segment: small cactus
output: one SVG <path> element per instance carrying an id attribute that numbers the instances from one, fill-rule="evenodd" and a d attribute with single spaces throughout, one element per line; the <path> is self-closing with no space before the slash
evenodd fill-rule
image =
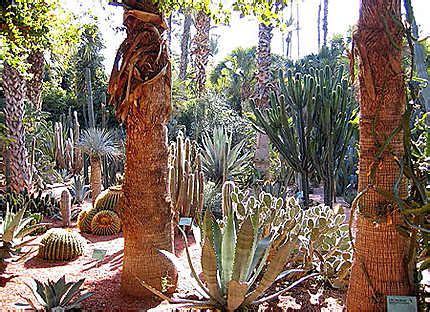
<path id="1" fill-rule="evenodd" d="M 79 213 L 77 224 L 80 231 L 84 233 L 91 233 L 91 222 L 93 218 L 99 211 L 95 208 L 91 208 L 91 209 L 81 211 L 80 215 Z"/>
<path id="2" fill-rule="evenodd" d="M 116 207 L 119 201 L 119 200 L 123 194 L 122 187 L 121 185 L 116 185 L 118 186 L 113 186 L 105 190 L 98 195 L 94 204 L 94 208 L 98 211 L 105 210 L 110 210 L 116 212 Z"/>
<path id="3" fill-rule="evenodd" d="M 66 189 L 61 193 L 60 205 L 60 209 L 62 220 L 63 227 L 69 227 L 71 224 L 71 196 L 70 192 Z"/>
<path id="4" fill-rule="evenodd" d="M 85 252 L 86 245 L 86 241 L 80 234 L 69 229 L 64 229 L 54 228 L 47 231 L 41 240 L 41 244 L 38 251 L 38 256 L 46 260 L 58 260 L 56 261 L 70 260 L 77 257 L 81 255 Z"/>
<path id="5" fill-rule="evenodd" d="M 121 229 L 121 223 L 120 219 L 116 213 L 112 211 L 108 210 L 102 210 L 95 215 L 92 219 L 91 224 L 91 229 L 93 234 L 98 235 L 110 235 L 117 234 Z"/>

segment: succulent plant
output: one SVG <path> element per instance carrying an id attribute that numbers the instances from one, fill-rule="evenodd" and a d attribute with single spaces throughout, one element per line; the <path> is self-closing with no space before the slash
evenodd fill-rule
<path id="1" fill-rule="evenodd" d="M 184 139 L 182 132 L 179 132 L 175 143 L 171 143 L 169 150 L 169 185 L 170 197 L 172 201 L 172 206 L 177 217 L 194 217 L 196 213 L 200 214 L 203 208 L 204 176 L 201 167 L 201 160 L 196 141 L 191 142 L 188 138 Z"/>
<path id="2" fill-rule="evenodd" d="M 73 178 L 73 182 L 69 190 L 73 198 L 74 203 L 78 204 L 82 204 L 87 198 L 89 194 L 90 189 L 88 185 L 85 185 L 84 178 L 80 175 L 75 175 Z"/>
<path id="3" fill-rule="evenodd" d="M 32 215 L 28 217 L 24 217 L 26 210 L 26 206 L 22 207 L 17 213 L 12 213 L 7 204 L 6 209 L 6 213 L 3 221 L 0 225 L 0 260 L 8 259 L 20 254 L 22 247 L 30 245 L 30 244 L 35 238 L 24 240 L 25 237 L 33 233 L 45 225 L 36 223 L 38 220 L 36 215 Z"/>
<path id="4" fill-rule="evenodd" d="M 77 226 L 82 233 L 91 233 L 91 220 L 88 218 L 87 218 L 89 210 L 83 210 L 79 213 L 77 221 Z"/>
<path id="5" fill-rule="evenodd" d="M 308 209 L 304 214 L 304 220 L 302 230 L 303 235 L 300 236 L 300 243 L 301 249 L 304 253 L 306 265 L 311 266 L 333 287 L 338 288 L 343 288 L 348 285 L 349 273 L 352 262 L 352 247 L 349 239 L 348 224 L 343 223 L 347 219 L 342 207 L 333 208 L 323 205 L 319 205 Z"/>
<path id="6" fill-rule="evenodd" d="M 116 211 L 116 207 L 119 201 L 119 200 L 123 194 L 122 187 L 121 185 L 116 185 L 118 186 L 113 186 L 101 192 L 97 197 L 95 202 L 94 207 L 97 211 L 106 210 Z"/>
<path id="7" fill-rule="evenodd" d="M 98 235 L 110 235 L 117 234 L 121 229 L 121 221 L 119 217 L 115 212 L 108 210 L 101 210 L 92 218 L 91 223 L 91 230 L 93 234 Z"/>
<path id="8" fill-rule="evenodd" d="M 4 195 L 0 195 L 0 211 L 5 212 L 6 206 L 9 206 L 10 211 L 16 212 L 23 207 L 26 206 L 26 213 L 41 213 L 47 216 L 52 216 L 58 208 L 59 206 L 58 200 L 57 200 L 49 194 L 44 194 L 41 190 L 37 192 L 29 193 L 26 189 L 19 193 L 8 191 Z"/>
<path id="9" fill-rule="evenodd" d="M 60 202 L 60 211 L 62 219 L 63 227 L 69 227 L 71 223 L 71 197 L 70 192 L 66 189 L 61 193 Z"/>
<path id="10" fill-rule="evenodd" d="M 56 261 L 70 260 L 77 257 L 81 255 L 85 252 L 86 246 L 86 242 L 84 238 L 78 233 L 70 229 L 53 228 L 47 231 L 42 238 L 39 248 L 38 256 L 46 260 L 58 260 Z"/>
<path id="11" fill-rule="evenodd" d="M 24 284 L 30 288 L 38 304 L 43 307 L 47 311 L 68 311 L 68 310 L 80 308 L 80 303 L 94 294 L 95 293 L 90 292 L 80 295 L 81 290 L 80 289 L 85 280 L 84 278 L 76 282 L 68 282 L 67 284 L 64 276 L 55 282 L 49 279 L 45 284 L 35 279 L 34 278 Z M 38 308 L 29 298 L 23 297 L 31 305 L 34 310 L 38 310 Z"/>

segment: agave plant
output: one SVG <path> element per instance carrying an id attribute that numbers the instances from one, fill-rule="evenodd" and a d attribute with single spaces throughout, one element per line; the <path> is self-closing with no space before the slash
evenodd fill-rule
<path id="1" fill-rule="evenodd" d="M 32 224 L 38 216 L 32 215 L 28 217 L 24 217 L 27 206 L 22 207 L 17 213 L 13 213 L 9 208 L 9 205 L 7 204 L 5 217 L 0 227 L 0 260 L 8 259 L 18 255 L 21 253 L 21 248 L 25 246 L 29 246 L 34 239 L 34 238 L 23 240 L 26 236 L 41 228 L 44 224 Z"/>
<path id="2" fill-rule="evenodd" d="M 102 157 L 106 157 L 109 161 L 116 158 L 121 157 L 120 146 L 117 140 L 116 140 L 113 132 L 104 129 L 90 128 L 82 132 L 78 145 L 82 151 L 90 157 L 91 169 L 91 177 L 90 175 L 92 203 L 94 204 L 96 197 L 100 194 L 102 187 Z"/>
<path id="3" fill-rule="evenodd" d="M 306 275 L 275 294 L 267 295 L 267 291 L 272 284 L 281 279 L 290 278 L 298 273 L 307 274 L 302 269 L 290 267 L 297 262 L 292 261 L 298 248 L 298 234 L 300 227 L 302 214 L 294 199 L 285 202 L 266 193 L 262 193 L 258 199 L 252 196 L 247 198 L 246 194 L 238 190 L 233 183 L 229 182 L 223 186 L 223 209 L 225 216 L 219 224 L 208 209 L 201 223 L 202 235 L 202 247 L 201 264 L 204 282 L 199 277 L 192 263 L 187 246 L 186 251 L 191 272 L 195 282 L 195 287 L 204 299 L 200 300 L 173 300 L 168 298 L 143 282 L 145 287 L 173 303 L 183 307 L 194 308 L 213 308 L 225 311 L 233 311 L 262 303 L 279 295 L 318 273 Z M 175 263 L 180 263 L 173 254 L 163 251 L 162 253 L 171 259 Z"/>
<path id="4" fill-rule="evenodd" d="M 220 127 L 214 129 L 211 137 L 209 134 L 203 135 L 202 168 L 207 178 L 219 185 L 225 182 L 230 177 L 243 173 L 251 158 L 251 154 L 245 151 L 244 148 L 245 140 L 233 146 L 232 137 L 232 133 L 228 134 L 226 130 Z"/>
<path id="5" fill-rule="evenodd" d="M 73 177 L 73 182 L 70 188 L 70 192 L 73 197 L 74 202 L 77 204 L 82 204 L 84 201 L 88 196 L 90 190 L 88 185 L 85 184 L 84 178 L 80 175 L 77 175 Z"/>
<path id="6" fill-rule="evenodd" d="M 47 311 L 65 311 L 81 307 L 80 303 L 93 295 L 95 293 L 89 292 L 82 295 L 80 293 L 80 288 L 86 279 L 82 279 L 76 282 L 70 282 L 66 283 L 65 276 L 63 276 L 56 282 L 49 280 L 45 283 L 43 283 L 37 280 L 33 279 L 24 284 L 29 287 L 37 301 L 37 303 L 43 307 Z M 37 310 L 36 306 L 29 298 L 23 298 L 31 305 L 33 309 Z"/>

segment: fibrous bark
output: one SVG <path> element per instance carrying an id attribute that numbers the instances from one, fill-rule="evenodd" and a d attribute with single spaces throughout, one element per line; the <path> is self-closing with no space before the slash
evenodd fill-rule
<path id="1" fill-rule="evenodd" d="M 91 170 L 90 180 L 91 186 L 91 195 L 93 206 L 97 197 L 101 192 L 102 186 L 102 179 L 101 158 L 98 156 L 92 155 L 94 156 L 90 156 Z"/>
<path id="2" fill-rule="evenodd" d="M 185 13 L 184 16 L 184 20 L 183 31 L 181 41 L 181 49 L 180 68 L 179 77 L 183 80 L 186 78 L 188 62 L 189 50 L 190 33 L 192 21 L 192 17 L 190 13 Z"/>
<path id="3" fill-rule="evenodd" d="M 40 111 L 42 107 L 42 85 L 43 79 L 44 59 L 43 52 L 39 51 L 33 51 L 29 56 L 27 60 L 30 65 L 28 72 L 32 77 L 26 81 L 26 96 L 32 105 L 32 107 Z"/>
<path id="4" fill-rule="evenodd" d="M 110 101 L 116 106 L 116 116 L 125 123 L 127 131 L 125 176 L 123 186 L 124 196 L 119 205 L 124 234 L 124 252 L 121 288 L 124 294 L 140 297 L 152 296 L 150 292 L 141 286 L 139 280 L 143 280 L 154 288 L 161 289 L 162 278 L 167 278 L 169 292 L 175 289 L 177 274 L 172 263 L 160 254 L 159 250 L 173 251 L 172 228 L 172 221 L 167 179 L 168 152 L 166 123 L 169 119 L 171 110 L 171 70 L 165 35 L 167 26 L 153 1 L 141 1 L 134 4 L 134 10 L 126 10 L 124 14 L 124 24 L 127 30 L 127 37 L 121 45 L 117 55 L 109 84 Z"/>
<path id="5" fill-rule="evenodd" d="M 210 50 L 209 42 L 210 22 L 210 17 L 205 13 L 200 10 L 197 14 L 195 22 L 196 34 L 193 39 L 193 50 L 192 52 L 194 60 L 194 65 L 196 72 L 196 81 L 198 92 L 201 94 L 205 92 L 206 88 L 206 68 L 208 64 L 209 60 Z"/>
<path id="6" fill-rule="evenodd" d="M 394 185 L 399 176 L 399 168 L 395 158 L 401 159 L 404 152 L 403 140 L 401 132 L 394 136 L 387 148 L 380 157 L 376 157 L 386 139 L 400 123 L 405 107 L 405 95 L 401 57 L 402 32 L 397 21 L 401 19 L 400 10 L 400 0 L 362 0 L 358 28 L 354 35 L 354 40 L 359 60 L 360 110 L 360 130 L 359 191 L 364 191 L 364 195 L 359 199 L 358 206 L 359 211 L 356 222 L 356 232 L 354 258 L 347 299 L 347 311 L 386 311 L 386 295 L 410 295 L 412 290 L 408 265 L 409 239 L 401 235 L 397 228 L 404 223 L 398 207 L 375 190 L 379 188 L 392 194 Z M 406 196 L 406 184 L 402 183 L 400 189 L 400 196 Z M 373 167 L 376 172 L 373 180 L 371 172 Z"/>
<path id="7" fill-rule="evenodd" d="M 25 144 L 25 131 L 23 123 L 24 111 L 25 85 L 25 80 L 18 70 L 5 63 L 3 73 L 3 86 L 5 97 L 5 105 L 4 110 L 8 141 L 7 154 L 7 169 L 9 186 L 14 191 L 19 192 L 30 187 L 30 169 L 27 158 L 28 154 Z"/>
<path id="8" fill-rule="evenodd" d="M 269 89 L 270 79 L 271 51 L 271 42 L 273 26 L 260 23 L 259 28 L 259 38 L 257 50 L 257 77 L 255 89 L 255 99 L 257 107 L 264 108 L 268 106 L 269 102 L 269 98 L 270 88 Z M 269 141 L 267 135 L 259 132 L 257 132 L 256 147 L 254 161 L 255 167 L 263 176 L 266 175 L 270 166 L 269 157 Z"/>

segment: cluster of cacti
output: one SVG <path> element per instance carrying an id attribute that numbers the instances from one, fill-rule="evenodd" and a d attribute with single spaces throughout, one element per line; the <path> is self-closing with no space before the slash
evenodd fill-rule
<path id="1" fill-rule="evenodd" d="M 101 210 L 92 218 L 91 223 L 91 230 L 93 234 L 98 235 L 111 235 L 119 233 L 121 229 L 121 221 L 119 217 L 115 212 L 108 210 Z"/>
<path id="2" fill-rule="evenodd" d="M 70 260 L 77 257 L 81 255 L 85 252 L 86 242 L 84 238 L 78 233 L 70 229 L 53 228 L 47 231 L 42 238 L 41 242 L 39 247 L 38 256 L 46 260 L 56 260 L 61 261 L 66 260 Z"/>
<path id="3" fill-rule="evenodd" d="M 60 210 L 62 221 L 63 227 L 69 227 L 71 223 L 71 197 L 70 192 L 66 189 L 62 191 L 60 199 Z"/>
<path id="4" fill-rule="evenodd" d="M 93 232 L 93 221 L 96 215 L 100 212 L 104 212 L 108 211 L 112 212 L 108 215 L 113 216 L 115 221 L 112 226 L 112 230 L 106 230 L 106 233 L 110 231 L 116 233 L 120 231 L 121 225 L 120 220 L 117 213 L 116 214 L 118 201 L 122 197 L 123 193 L 121 185 L 117 185 L 109 188 L 101 193 L 100 193 L 95 202 L 95 206 L 87 210 L 82 210 L 78 217 L 77 225 L 81 232 L 86 233 L 92 233 L 97 235 L 111 235 L 109 234 L 98 234 L 99 231 Z M 118 228 L 117 221 L 119 221 L 119 228 L 117 231 L 116 228 Z"/>
<path id="5" fill-rule="evenodd" d="M 25 189 L 21 193 L 11 192 L 7 192 L 3 195 L 0 195 L 0 211 L 4 213 L 7 205 L 8 205 L 11 211 L 18 211 L 20 208 L 25 206 L 27 212 L 36 213 L 41 213 L 47 216 L 51 216 L 58 210 L 59 204 L 57 200 L 49 194 L 44 194 L 41 190 L 37 192 L 30 193 Z"/>
<path id="6" fill-rule="evenodd" d="M 313 133 L 317 118 L 317 113 L 314 100 L 316 84 L 313 76 L 298 73 L 294 75 L 289 69 L 285 78 L 281 70 L 279 76 L 279 83 L 280 95 L 272 93 L 270 100 L 270 106 L 266 109 L 262 109 L 256 108 L 255 103 L 251 105 L 255 115 L 254 125 L 258 131 L 266 133 L 272 143 L 292 169 L 300 175 L 299 183 L 303 196 L 304 206 L 309 207 L 309 175 L 313 169 L 313 165 L 312 158 L 314 146 Z"/>
<path id="7" fill-rule="evenodd" d="M 195 141 L 191 142 L 188 138 L 184 139 L 182 132 L 179 132 L 175 143 L 171 143 L 170 147 L 168 167 L 169 169 L 169 189 L 172 206 L 177 218 L 182 217 L 194 217 L 202 212 L 203 208 L 204 175 L 201 169 L 201 158 Z"/>
<path id="8" fill-rule="evenodd" d="M 346 216 L 341 207 L 334 209 L 320 204 L 305 211 L 302 232 L 303 233 L 300 237 L 300 248 L 304 255 L 303 260 L 307 266 L 311 266 L 319 272 L 333 287 L 342 288 L 348 285 L 349 274 L 352 261 L 352 250 L 348 230 L 348 224 L 345 224 Z"/>
<path id="9" fill-rule="evenodd" d="M 77 112 L 75 110 L 73 120 L 73 125 L 65 125 L 61 122 L 56 122 L 54 126 L 54 150 L 56 165 L 59 169 L 66 169 L 72 173 L 76 174 L 80 173 L 83 167 L 83 160 L 82 153 L 76 145 L 79 139 L 80 133 L 80 126 L 78 120 Z M 68 119 L 72 119 L 70 115 Z M 67 135 L 67 139 L 65 138 Z"/>
<path id="10" fill-rule="evenodd" d="M 316 71 L 312 69 L 310 72 L 314 77 L 316 82 L 315 97 L 315 103 L 317 115 L 316 120 L 316 127 L 314 132 L 315 144 L 315 151 L 313 154 L 313 162 L 318 174 L 323 181 L 324 185 L 324 203 L 329 206 L 332 207 L 336 194 L 336 180 L 340 164 L 344 162 L 344 158 L 356 127 L 351 121 L 354 120 L 356 113 L 356 107 L 354 98 L 347 81 L 344 77 L 344 70 L 343 66 L 339 66 L 333 71 L 328 65 L 324 68 Z"/>
<path id="11" fill-rule="evenodd" d="M 294 199 L 285 201 L 280 198 L 273 198 L 270 194 L 262 193 L 258 199 L 243 192 L 236 188 L 232 182 L 226 182 L 223 187 L 223 210 L 225 214 L 223 220 L 219 222 L 215 219 L 210 211 L 206 210 L 204 217 L 200 225 L 202 233 L 202 246 L 201 265 L 204 282 L 200 280 L 191 264 L 192 274 L 196 280 L 199 292 L 204 298 L 204 302 L 195 301 L 187 304 L 189 309 L 198 305 L 199 308 L 215 308 L 225 311 L 242 310 L 251 305 L 256 305 L 268 300 L 271 296 L 265 296 L 268 290 L 278 277 L 294 280 L 293 275 L 294 270 L 287 271 L 296 263 L 292 260 L 298 248 L 298 235 L 300 228 L 302 213 Z M 171 253 L 163 252 L 166 256 L 170 257 L 174 263 L 178 262 Z M 295 285 L 314 275 L 304 275 Z M 192 263 L 188 253 L 188 263 Z"/>

